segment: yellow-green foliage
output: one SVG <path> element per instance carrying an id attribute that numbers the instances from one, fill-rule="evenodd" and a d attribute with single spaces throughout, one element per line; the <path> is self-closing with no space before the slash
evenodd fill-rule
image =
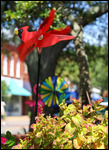
<path id="1" fill-rule="evenodd" d="M 79 100 L 73 99 L 74 103 L 71 104 L 67 106 L 67 104 L 63 101 L 60 105 L 60 115 L 53 118 L 50 117 L 52 116 L 47 116 L 47 118 L 44 118 L 44 114 L 40 114 L 40 115 L 36 117 L 36 123 L 31 125 L 32 130 L 33 128 L 33 132 L 30 132 L 27 134 L 25 139 L 21 140 L 19 144 L 13 147 L 13 149 L 64 149 L 108 149 L 108 113 L 106 110 L 104 117 L 97 113 L 95 112 L 101 110 L 105 108 L 99 105 L 102 100 L 99 100 L 93 103 L 93 108 L 91 104 L 86 106 L 84 105 L 82 110 Z"/>

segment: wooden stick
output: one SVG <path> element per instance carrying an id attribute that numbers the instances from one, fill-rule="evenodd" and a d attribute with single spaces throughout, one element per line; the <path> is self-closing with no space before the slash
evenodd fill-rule
<path id="1" fill-rule="evenodd" d="M 91 104 L 91 100 L 90 100 L 88 92 L 86 90 L 87 99 L 88 97 L 89 104 Z"/>

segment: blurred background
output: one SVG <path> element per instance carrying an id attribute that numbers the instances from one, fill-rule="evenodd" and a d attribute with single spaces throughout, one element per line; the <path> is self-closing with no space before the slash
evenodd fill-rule
<path id="1" fill-rule="evenodd" d="M 68 100 L 68 101 L 72 99 L 72 97 L 79 98 L 79 94 L 83 91 L 85 86 L 89 91 L 91 100 L 97 100 L 103 98 L 104 105 L 108 106 L 108 1 L 1 1 L 1 126 L 1 130 L 4 134 L 8 129 L 14 134 L 28 132 L 29 128 L 31 115 L 33 110 L 29 105 L 25 104 L 26 101 L 35 99 L 33 89 L 37 76 L 37 47 L 26 59 L 24 63 L 20 61 L 16 50 L 17 46 L 21 43 L 21 40 L 14 34 L 14 30 L 24 26 L 29 26 L 29 31 L 33 31 L 38 30 L 38 28 L 44 19 L 49 13 L 52 8 L 56 9 L 56 13 L 55 18 L 53 23 L 50 27 L 50 29 L 56 29 L 70 25 L 71 29 L 71 35 L 75 36 L 79 35 L 83 43 L 79 45 L 82 53 L 84 54 L 85 65 L 87 66 L 85 71 L 88 72 L 88 77 L 82 77 L 81 66 L 81 58 L 78 52 L 78 48 L 76 44 L 76 40 L 66 41 L 57 43 L 56 45 L 51 47 L 42 49 L 40 79 L 40 83 L 47 77 L 53 75 L 57 75 L 62 77 L 67 82 L 71 95 Z M 86 79 L 88 82 L 84 85 L 82 84 L 86 82 Z"/>

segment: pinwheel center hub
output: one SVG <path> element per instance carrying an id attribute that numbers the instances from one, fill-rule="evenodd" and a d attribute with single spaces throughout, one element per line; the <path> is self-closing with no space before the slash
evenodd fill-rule
<path id="1" fill-rule="evenodd" d="M 56 95 L 58 94 L 58 91 L 54 91 L 53 94 Z"/>
<path id="2" fill-rule="evenodd" d="M 43 35 L 41 35 L 38 39 L 38 40 L 42 40 L 43 39 Z"/>

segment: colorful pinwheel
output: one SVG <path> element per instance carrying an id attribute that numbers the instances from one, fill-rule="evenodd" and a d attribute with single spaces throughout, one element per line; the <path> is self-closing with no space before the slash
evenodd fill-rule
<path id="1" fill-rule="evenodd" d="M 64 80 L 64 79 L 58 76 L 50 76 L 47 78 L 42 82 L 40 92 L 42 101 L 46 104 L 44 105 L 48 105 L 48 107 L 57 107 L 57 105 L 59 105 L 62 101 L 62 99 L 61 98 L 63 94 L 65 100 L 66 99 L 70 96 L 70 93 L 66 90 L 68 90 L 68 86 Z"/>

